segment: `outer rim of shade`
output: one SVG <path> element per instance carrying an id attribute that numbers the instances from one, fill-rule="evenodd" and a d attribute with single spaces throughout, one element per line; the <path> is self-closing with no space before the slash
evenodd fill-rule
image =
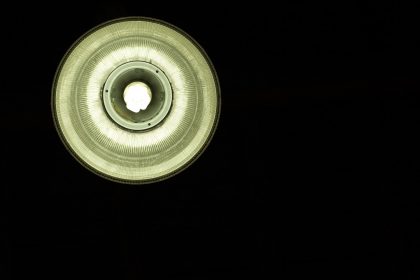
<path id="1" fill-rule="evenodd" d="M 61 141 L 69 152 L 80 164 L 91 172 L 103 178 L 114 182 L 132 185 L 142 185 L 162 181 L 170 178 L 178 174 L 186 169 L 194 163 L 204 152 L 212 140 L 219 122 L 221 111 L 221 91 L 218 76 L 214 66 L 209 57 L 201 45 L 185 31 L 178 27 L 162 20 L 149 17 L 137 16 L 128 16 L 109 20 L 95 26 L 79 37 L 70 47 L 62 58 L 56 71 L 53 80 L 51 98 L 51 108 L 54 125 Z M 181 34 L 186 38 L 197 48 L 208 64 L 213 76 L 216 87 L 217 102 L 215 119 L 210 132 L 205 142 L 197 153 L 187 162 L 168 174 L 154 178 L 142 180 L 127 180 L 109 175 L 105 173 L 101 172 L 89 165 L 81 159 L 77 153 L 73 150 L 62 132 L 56 112 L 55 95 L 58 77 L 61 73 L 62 68 L 68 57 L 72 52 L 85 38 L 103 27 L 116 23 L 130 21 L 148 21 L 166 26 Z"/>

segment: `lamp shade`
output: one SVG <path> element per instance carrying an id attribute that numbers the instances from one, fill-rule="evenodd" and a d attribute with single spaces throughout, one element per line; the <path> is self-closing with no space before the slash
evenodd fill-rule
<path id="1" fill-rule="evenodd" d="M 111 180 L 125 183 L 140 184 L 158 181 L 173 176 L 186 168 L 202 153 L 209 143 L 216 129 L 220 113 L 220 87 L 214 67 L 202 47 L 186 33 L 171 24 L 156 19 L 135 17 L 116 19 L 95 27 L 79 38 L 66 53 L 59 66 L 54 79 L 52 93 L 52 109 L 55 126 L 65 146 L 78 161 L 94 173 Z"/>

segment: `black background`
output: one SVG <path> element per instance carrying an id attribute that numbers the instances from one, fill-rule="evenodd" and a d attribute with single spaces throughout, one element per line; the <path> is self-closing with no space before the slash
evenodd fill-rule
<path id="1" fill-rule="evenodd" d="M 8 68 L 3 85 L 2 112 L 3 149 L 2 164 L 5 192 L 5 279 L 102 279 L 171 279 L 175 278 L 206 279 L 249 277 L 259 279 L 275 278 L 282 279 L 332 278 L 337 279 L 417 279 L 419 258 L 419 199 L 418 195 L 420 102 L 418 72 L 416 13 L 409 7 L 385 3 L 370 6 L 322 5 L 318 3 L 268 5 L 258 1 L 251 4 L 203 2 L 168 6 L 162 2 L 146 5 L 142 1 L 123 3 L 118 1 L 112 4 L 103 3 L 93 6 L 64 2 L 47 6 L 19 4 L 16 8 L 3 10 L 2 44 L 7 47 L 3 58 Z M 218 73 L 222 90 L 222 112 L 218 129 L 208 149 L 190 168 L 169 180 L 145 186 L 129 186 L 107 181 L 91 173 L 77 163 L 62 145 L 53 125 L 50 107 L 51 86 L 56 68 L 70 45 L 87 30 L 107 20 L 124 16 L 149 16 L 167 21 L 186 31 L 202 45 L 212 60 Z"/>

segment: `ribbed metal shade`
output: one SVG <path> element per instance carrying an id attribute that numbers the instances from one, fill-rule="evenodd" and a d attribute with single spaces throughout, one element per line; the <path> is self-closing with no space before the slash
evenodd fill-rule
<path id="1" fill-rule="evenodd" d="M 64 143 L 71 153 L 87 168 L 104 177 L 121 182 L 138 184 L 158 181 L 174 175 L 188 166 L 207 146 L 216 128 L 220 110 L 220 91 L 217 76 L 209 59 L 201 47 L 188 35 L 170 24 L 150 18 L 124 18 L 105 23 L 96 27 L 84 35 L 72 46 L 63 59 L 59 67 L 54 81 L 52 97 L 53 115 L 57 129 Z M 135 113 L 126 110 L 120 94 L 127 84 L 137 80 L 150 85 L 152 96 L 152 103 L 146 110 Z"/>

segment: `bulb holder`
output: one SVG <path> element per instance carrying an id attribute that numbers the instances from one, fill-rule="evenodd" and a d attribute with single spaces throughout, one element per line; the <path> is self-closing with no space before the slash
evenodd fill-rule
<path id="1" fill-rule="evenodd" d="M 172 102 L 172 89 L 168 79 L 162 70 L 150 63 L 139 61 L 133 61 L 118 66 L 108 77 L 102 90 L 103 101 L 105 109 L 111 119 L 120 126 L 129 130 L 138 131 L 149 129 L 161 123 L 167 115 L 170 110 Z M 152 94 L 152 99 L 146 110 L 136 113 L 129 110 L 125 103 L 123 95 L 124 89 L 130 84 L 137 81 L 142 82 L 150 87 Z"/>

